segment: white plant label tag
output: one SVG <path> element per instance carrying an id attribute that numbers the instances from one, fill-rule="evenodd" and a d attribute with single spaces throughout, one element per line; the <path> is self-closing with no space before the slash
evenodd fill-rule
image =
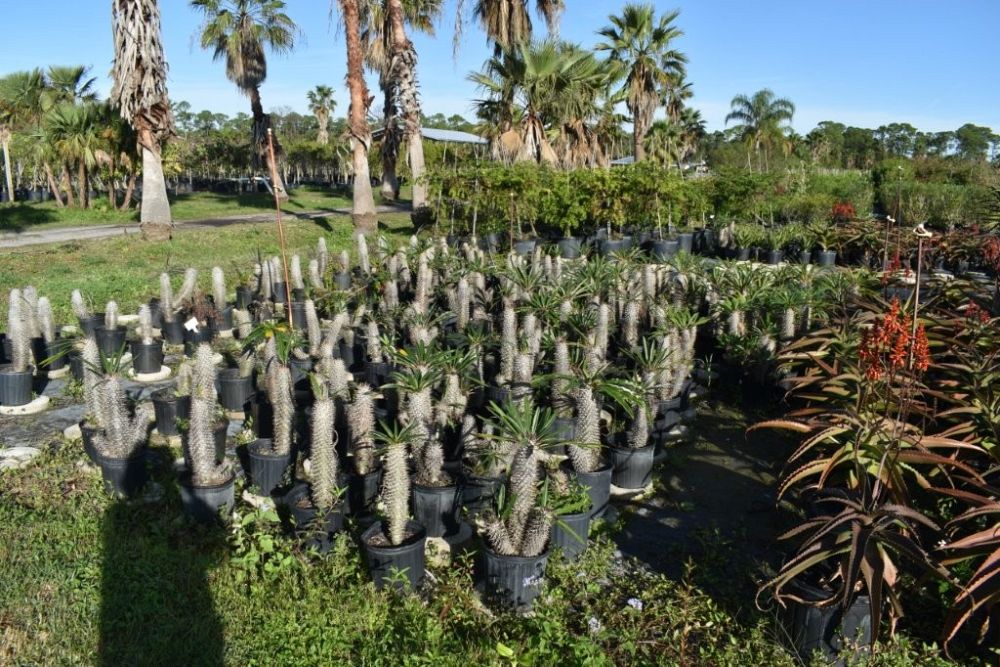
<path id="1" fill-rule="evenodd" d="M 189 331 L 194 332 L 198 332 L 198 320 L 193 317 L 184 323 L 184 327 Z"/>

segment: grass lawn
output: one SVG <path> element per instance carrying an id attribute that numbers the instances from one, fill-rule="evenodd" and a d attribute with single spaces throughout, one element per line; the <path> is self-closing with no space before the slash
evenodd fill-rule
<path id="1" fill-rule="evenodd" d="M 278 254 L 276 226 L 272 223 L 246 223 L 211 229 L 178 229 L 169 243 L 159 244 L 145 242 L 135 235 L 90 241 L 32 246 L 2 250 L 0 256 L 0 313 L 6 313 L 9 288 L 16 286 L 33 285 L 52 301 L 58 323 L 76 323 L 69 306 L 70 294 L 74 288 L 80 289 L 99 311 L 109 299 L 116 299 L 125 312 L 135 312 L 139 305 L 158 293 L 158 277 L 164 270 L 180 276 L 187 267 L 198 268 L 200 285 L 208 292 L 210 284 L 210 269 L 214 266 L 222 267 L 232 290 L 235 283 L 235 269 L 250 271 L 259 251 L 264 257 Z M 321 218 L 306 220 L 285 217 L 289 251 L 311 258 L 319 236 L 325 236 L 331 252 L 353 247 L 350 216 L 335 214 Z M 383 230 L 395 246 L 413 232 L 408 213 L 392 213 L 379 216 Z"/>
<path id="2" fill-rule="evenodd" d="M 92 209 L 58 208 L 53 202 L 0 204 L 0 232 L 11 232 L 49 228 L 109 224 L 126 224 L 138 221 L 138 210 L 123 212 L 109 210 L 108 201 L 102 197 L 94 201 Z M 171 200 L 172 215 L 176 221 L 198 220 L 273 212 L 274 198 L 267 193 L 241 194 L 222 194 L 207 192 L 178 195 Z M 302 186 L 292 190 L 289 201 L 283 205 L 283 211 L 294 212 L 331 210 L 351 206 L 350 191 L 310 186 Z M 377 188 L 374 196 L 377 205 L 383 203 Z M 400 194 L 403 201 L 408 201 L 408 193 L 404 188 Z"/>

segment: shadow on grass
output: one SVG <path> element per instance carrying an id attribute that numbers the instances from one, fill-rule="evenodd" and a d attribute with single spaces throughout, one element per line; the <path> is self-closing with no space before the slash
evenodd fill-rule
<path id="1" fill-rule="evenodd" d="M 52 209 L 36 205 L 24 203 L 0 205 L 0 232 L 22 232 L 26 227 L 58 221 L 58 217 Z"/>
<path id="2" fill-rule="evenodd" d="M 104 550 L 102 572 L 99 657 L 98 664 L 107 667 L 122 665 L 222 665 L 224 652 L 223 628 L 209 589 L 208 573 L 225 550 L 225 533 L 223 527 L 202 527 L 175 518 L 180 514 L 177 502 L 165 504 L 173 510 L 163 513 L 164 504 L 117 500 L 106 511 L 103 526 Z"/>

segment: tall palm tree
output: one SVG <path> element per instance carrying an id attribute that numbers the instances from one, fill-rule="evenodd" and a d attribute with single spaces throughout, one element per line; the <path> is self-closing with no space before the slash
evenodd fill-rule
<path id="1" fill-rule="evenodd" d="M 78 196 L 77 201 L 81 208 L 89 207 L 90 174 L 98 160 L 98 154 L 102 145 L 100 131 L 103 126 L 101 108 L 95 103 L 73 104 L 64 102 L 52 108 L 45 116 L 44 121 L 45 133 L 57 153 L 61 156 L 69 172 L 75 164 L 78 174 L 77 180 Z"/>
<path id="2" fill-rule="evenodd" d="M 734 97 L 731 102 L 731 111 L 726 117 L 726 124 L 736 120 L 738 124 L 733 128 L 738 136 L 746 143 L 748 151 L 748 168 L 752 171 L 750 156 L 751 148 L 757 155 L 759 168 L 766 171 L 769 167 L 768 154 L 773 146 L 782 144 L 795 110 L 794 104 L 786 98 L 778 98 L 770 89 L 762 89 L 749 97 L 741 94 Z"/>
<path id="3" fill-rule="evenodd" d="M 494 56 L 500 56 L 504 51 L 509 51 L 517 45 L 532 39 L 532 24 L 527 0 L 475 0 L 472 11 L 473 16 L 482 27 L 488 38 L 494 45 Z M 535 5 L 536 12 L 545 20 L 550 38 L 557 39 L 559 31 L 559 20 L 564 9 L 564 0 L 536 0 Z M 456 21 L 454 43 L 456 51 L 463 31 L 465 11 L 465 0 L 458 0 L 456 10 Z"/>
<path id="4" fill-rule="evenodd" d="M 49 66 L 46 76 L 46 87 L 43 97 L 43 106 L 47 108 L 63 102 L 81 103 L 86 102 L 96 102 L 98 97 L 94 87 L 96 77 L 88 77 L 89 68 L 82 66 Z M 118 10 L 113 6 L 113 14 Z"/>
<path id="5" fill-rule="evenodd" d="M 319 126 L 317 138 L 317 144 L 326 145 L 329 143 L 329 135 L 328 128 L 331 115 L 336 106 L 336 102 L 333 97 L 333 88 L 323 85 L 317 85 L 315 88 L 307 93 L 310 110 L 315 116 Z"/>
<path id="6" fill-rule="evenodd" d="M 366 235 L 377 231 L 377 219 L 370 179 L 368 152 L 372 139 L 371 130 L 367 122 L 367 112 L 372 101 L 364 77 L 364 50 L 361 35 L 359 0 L 338 0 L 345 27 L 347 59 L 347 80 L 350 93 L 350 101 L 347 124 L 347 132 L 350 138 L 353 170 L 353 195 L 352 218 L 356 230 Z"/>
<path id="7" fill-rule="evenodd" d="M 669 86 L 665 93 L 665 97 L 663 101 L 666 110 L 667 118 L 674 123 L 679 122 L 687 102 L 693 95 L 692 83 L 682 79 L 676 81 L 674 86 Z"/>
<path id="8" fill-rule="evenodd" d="M 271 128 L 270 115 L 264 113 L 259 90 L 267 75 L 265 47 L 280 55 L 293 49 L 298 29 L 290 17 L 284 13 L 285 4 L 284 0 L 191 0 L 191 4 L 205 14 L 205 22 L 201 28 L 200 39 L 202 48 L 213 50 L 213 59 L 226 62 L 226 76 L 250 99 L 253 118 L 253 141 L 255 160 L 258 166 L 267 163 L 268 145 L 268 132 Z M 279 170 L 275 169 L 273 188 L 280 199 L 287 199 L 287 193 L 281 180 Z M 274 136 L 276 151 L 280 153 L 280 145 Z"/>
<path id="9" fill-rule="evenodd" d="M 173 121 L 166 83 L 167 68 L 160 33 L 160 16 L 157 0 L 115 0 L 112 10 L 115 56 L 112 70 L 113 84 L 110 99 L 123 119 L 135 130 L 142 157 L 142 191 L 140 224 L 144 237 L 150 240 L 169 240 L 173 225 L 163 169 L 161 152 L 163 144 L 174 131 Z M 114 205 L 114 183 L 109 184 Z M 116 156 L 117 151 L 111 151 L 110 156 Z"/>
<path id="10" fill-rule="evenodd" d="M 0 79 L 0 145 L 3 151 L 5 178 L 9 200 L 13 202 L 16 198 L 14 187 L 10 151 L 10 144 L 15 130 L 27 126 L 36 125 L 41 116 L 41 98 L 46 85 L 44 76 L 40 68 L 30 71 L 14 72 Z"/>
<path id="11" fill-rule="evenodd" d="M 398 195 L 398 183 L 396 169 L 400 146 L 405 142 L 408 146 L 413 183 L 413 207 L 415 212 L 426 208 L 426 186 L 422 183 L 423 167 L 423 148 L 420 124 L 421 112 L 416 79 L 416 52 L 406 34 L 406 25 L 430 35 L 434 35 L 434 22 L 441 13 L 442 0 L 375 0 L 365 5 L 361 18 L 363 27 L 362 38 L 366 48 L 366 65 L 379 74 L 379 84 L 384 96 L 384 130 L 381 146 L 382 168 L 382 195 L 384 199 L 395 199 Z"/>
<path id="12" fill-rule="evenodd" d="M 609 16 L 611 24 L 597 32 L 606 40 L 596 46 L 598 50 L 608 51 L 610 59 L 620 64 L 625 74 L 623 90 L 627 107 L 632 117 L 634 157 L 636 161 L 642 160 L 645 154 L 644 139 L 656 110 L 671 88 L 679 84 L 685 73 L 686 55 L 674 48 L 674 42 L 684 33 L 673 25 L 679 14 L 678 9 L 657 18 L 652 4 L 629 4 L 625 5 L 620 16 Z"/>

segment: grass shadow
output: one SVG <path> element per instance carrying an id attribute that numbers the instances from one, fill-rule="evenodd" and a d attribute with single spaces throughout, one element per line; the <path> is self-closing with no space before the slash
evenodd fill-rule
<path id="1" fill-rule="evenodd" d="M 33 204 L 21 203 L 0 205 L 0 232 L 23 232 L 27 227 L 49 223 L 56 221 L 58 217 L 52 209 Z"/>
<path id="2" fill-rule="evenodd" d="M 208 572 L 215 567 L 226 548 L 224 529 L 220 526 L 203 527 L 175 519 L 181 514 L 175 488 L 167 491 L 176 497 L 166 505 L 175 511 L 163 513 L 163 503 L 147 503 L 140 500 L 116 500 L 107 508 L 102 525 L 103 547 L 100 623 L 99 665 L 199 665 L 212 666 L 224 664 L 224 642 L 223 627 L 209 588 Z M 160 482 L 176 485 L 164 479 Z"/>

